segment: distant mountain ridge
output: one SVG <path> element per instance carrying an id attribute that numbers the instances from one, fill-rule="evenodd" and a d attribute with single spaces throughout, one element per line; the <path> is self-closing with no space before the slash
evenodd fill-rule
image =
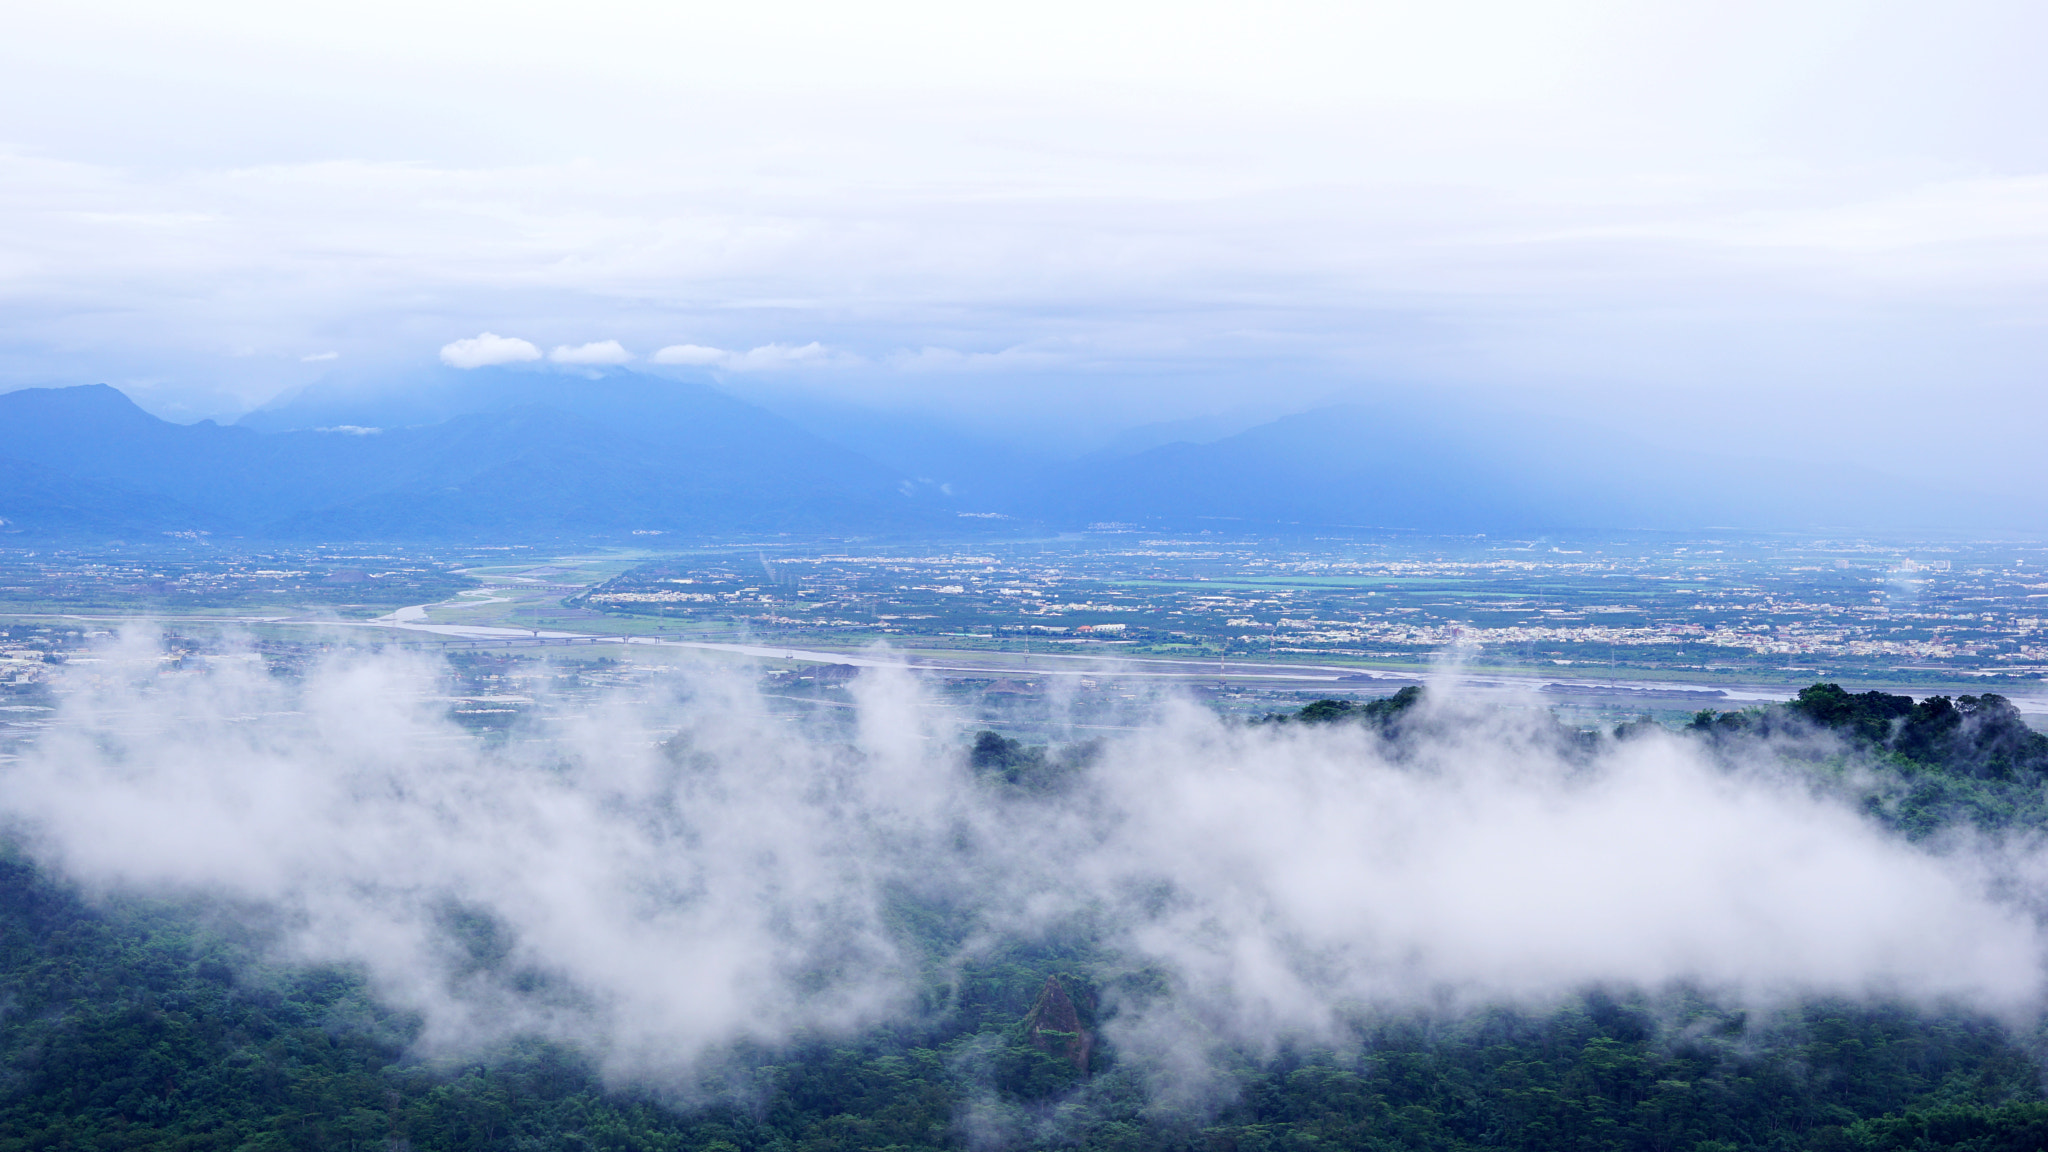
<path id="1" fill-rule="evenodd" d="M 433 539 L 631 532 L 913 530 L 949 513 L 884 467 L 754 407 L 710 391 L 687 389 L 636 411 L 634 385 L 611 390 L 578 412 L 535 402 L 411 427 L 261 431 L 248 426 L 176 425 L 152 417 L 115 389 L 99 385 L 0 393 L 0 475 L 19 478 L 0 492 L 4 529 L 42 534 L 118 534 L 201 531 L 261 538 Z"/>
<path id="2" fill-rule="evenodd" d="M 1423 407 L 1340 405 L 1285 417 L 1202 443 L 1180 441 L 1062 461 L 949 436 L 942 425 L 905 419 L 891 440 L 884 415 L 846 423 L 849 437 L 887 452 L 887 465 L 830 439 L 831 421 L 796 422 L 702 384 L 618 370 L 579 372 L 486 369 L 416 381 L 409 388 L 313 388 L 229 425 L 166 423 L 106 385 L 0 393 L 0 535 L 106 537 L 196 530 L 253 539 L 440 540 L 782 532 L 860 534 L 1064 530 L 1109 521 L 1169 531 L 1278 532 L 1554 533 L 1620 529 L 1905 530 L 2024 527 L 2042 501 L 2023 493 L 2003 501 L 1798 461 L 1737 461 L 1494 413 L 1459 413 Z"/>
<path id="3" fill-rule="evenodd" d="M 1472 459 L 1472 452 L 1451 430 L 1420 421 L 1403 412 L 1345 405 L 1284 417 L 1214 441 L 1165 443 L 1124 457 L 1091 460 L 1051 487 L 1049 500 L 1069 515 L 1121 521 L 1232 522 L 1246 524 L 1465 532 L 1532 526 L 1546 520 L 1546 509 L 1529 501 L 1527 487 L 1506 482 L 1508 469 Z"/>
<path id="4" fill-rule="evenodd" d="M 1708 440 L 1690 451 L 1505 412 L 1462 414 L 1412 406 L 1350 404 L 1290 415 L 1211 442 L 1165 444 L 1119 458 L 1089 460 L 1049 478 L 1042 488 L 1044 513 L 1070 521 L 1088 519 L 1255 530 L 1385 530 L 1427 533 L 1545 533 L 1620 530 L 1695 531 L 1714 526 L 1763 531 L 2021 529 L 2044 512 L 2040 498 L 2017 493 L 2001 501 L 1861 469 L 1802 460 L 1746 459 L 1717 454 Z"/>

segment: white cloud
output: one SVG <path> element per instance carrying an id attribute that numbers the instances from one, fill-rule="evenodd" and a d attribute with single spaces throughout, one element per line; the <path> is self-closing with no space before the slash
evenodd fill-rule
<path id="1" fill-rule="evenodd" d="M 315 362 L 332 361 L 338 359 L 340 355 L 337 351 L 328 351 L 301 356 L 301 362 Z"/>
<path id="2" fill-rule="evenodd" d="M 766 344 L 741 352 L 693 344 L 670 345 L 657 351 L 651 359 L 657 364 L 713 366 L 735 371 L 759 371 L 780 369 L 835 360 L 855 359 L 843 354 L 836 355 L 821 343 L 814 341 L 804 345 Z"/>
<path id="3" fill-rule="evenodd" d="M 662 347 L 650 358 L 657 364 L 681 365 L 712 365 L 721 363 L 731 354 L 722 349 L 694 344 L 680 344 Z"/>
<path id="4" fill-rule="evenodd" d="M 630 362 L 634 357 L 616 339 L 574 346 L 556 346 L 549 358 L 558 363 L 584 365 L 615 365 Z"/>
<path id="5" fill-rule="evenodd" d="M 1008 369 L 1013 368 L 1040 368 L 1065 362 L 1068 357 L 1050 350 L 1019 345 L 992 352 L 963 352 L 953 348 L 927 345 L 914 351 L 904 350 L 889 357 L 887 363 L 898 370 L 953 372 Z"/>
<path id="6" fill-rule="evenodd" d="M 726 368 L 739 371 L 771 370 L 821 362 L 834 358 L 829 350 L 816 341 L 800 346 L 770 344 L 756 347 L 744 353 L 733 354 L 723 363 Z"/>
<path id="7" fill-rule="evenodd" d="M 487 331 L 473 338 L 456 340 L 440 348 L 440 359 L 450 366 L 465 369 L 515 362 L 533 361 L 541 358 L 542 353 L 535 345 L 522 339 L 502 337 Z"/>

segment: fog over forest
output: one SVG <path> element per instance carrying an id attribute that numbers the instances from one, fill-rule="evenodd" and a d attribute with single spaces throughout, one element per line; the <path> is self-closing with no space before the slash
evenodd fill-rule
<path id="1" fill-rule="evenodd" d="M 352 0 L 347 5 L 77 0 L 13 7 L 0 38 L 0 1152 L 2040 1152 L 2048 1147 L 2048 388 L 2048 3 L 1866 0 L 1282 0 L 1278 3 Z"/>
<path id="2" fill-rule="evenodd" d="M 274 933 L 277 959 L 361 966 L 380 998 L 422 1014 L 424 1050 L 463 1054 L 524 1033 L 550 1036 L 597 1053 L 610 1080 L 683 1093 L 747 1045 L 775 1046 L 918 1017 L 962 962 L 1011 941 L 1096 941 L 1103 1037 L 1165 1092 L 1221 1091 L 1210 1057 L 1335 1041 L 1364 1013 L 1549 1005 L 1592 986 L 1694 989 L 1731 1005 L 1768 1008 L 1813 995 L 1882 998 L 2030 1021 L 2040 1011 L 2048 857 L 2033 832 L 2001 841 L 1953 832 L 1912 844 L 1859 812 L 1847 787 L 1786 769 L 1781 751 L 1811 758 L 1841 751 L 1825 733 L 1719 745 L 1664 733 L 1588 742 L 1532 712 L 1471 708 L 1451 680 L 1434 687 L 1395 744 L 1360 726 L 1246 725 L 1167 697 L 1138 728 L 1053 754 L 1029 788 L 970 768 L 965 734 L 925 707 L 910 672 L 882 669 L 856 680 L 857 718 L 847 729 L 810 729 L 769 713 L 751 682 L 709 665 L 683 671 L 650 703 L 614 694 L 502 741 L 478 740 L 448 719 L 432 660 L 395 651 L 338 653 L 295 680 L 228 660 L 204 677 L 159 677 L 155 637 L 136 629 L 69 674 L 55 723 L 0 780 L 0 805 L 39 859 L 98 893 L 196 897 Z"/>

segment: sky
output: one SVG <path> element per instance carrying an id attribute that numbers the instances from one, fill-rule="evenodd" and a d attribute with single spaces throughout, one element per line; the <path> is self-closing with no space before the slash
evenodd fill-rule
<path id="1" fill-rule="evenodd" d="M 757 401 L 878 408 L 1042 436 L 1228 413 L 1260 419 L 1336 401 L 1402 395 L 1460 410 L 1547 412 L 1649 440 L 1956 472 L 1985 486 L 2033 483 L 2048 310 L 2048 72 L 2037 67 L 2048 11 L 2027 3 L 1507 3 L 667 3 L 82 3 L 11 12 L 0 46 L 0 388 L 106 381 L 169 419 L 228 418 L 327 374 L 400 377 L 521 340 L 539 363 L 700 374 Z"/>

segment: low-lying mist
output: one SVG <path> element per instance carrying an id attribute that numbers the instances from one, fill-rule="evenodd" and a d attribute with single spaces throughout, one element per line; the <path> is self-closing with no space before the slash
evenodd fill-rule
<path id="1" fill-rule="evenodd" d="M 733 1049 L 916 1019 L 962 961 L 1011 941 L 1088 941 L 1102 995 L 1102 1036 L 1126 1058 L 1194 1075 L 1212 1051 L 1336 1039 L 1361 1012 L 1543 1002 L 1593 986 L 1695 987 L 1739 1003 L 1776 1004 L 1811 995 L 1875 996 L 2017 1017 L 2037 1010 L 2044 952 L 2031 847 L 1952 837 L 1917 846 L 1883 829 L 1815 774 L 1787 768 L 1765 743 L 1720 749 L 1663 734 L 1590 743 L 1566 738 L 1543 714 L 1469 708 L 1453 690 L 1433 692 L 1396 743 L 1363 726 L 1247 725 L 1171 699 L 1135 730 L 1070 753 L 1026 788 L 969 764 L 970 731 L 951 726 L 908 671 L 873 670 L 856 680 L 854 726 L 829 734 L 770 712 L 746 675 L 709 666 L 680 672 L 652 704 L 612 693 L 510 740 L 483 740 L 449 719 L 438 664 L 403 652 L 342 652 L 290 679 L 230 661 L 203 675 L 161 676 L 154 643 L 133 635 L 63 681 L 57 720 L 0 778 L 0 808 L 41 861 L 92 890 L 207 897 L 264 916 L 287 959 L 358 966 L 387 1001 L 420 1015 L 423 1049 L 462 1052 L 533 1033 L 582 1046 L 619 1079 L 677 1082 Z"/>

